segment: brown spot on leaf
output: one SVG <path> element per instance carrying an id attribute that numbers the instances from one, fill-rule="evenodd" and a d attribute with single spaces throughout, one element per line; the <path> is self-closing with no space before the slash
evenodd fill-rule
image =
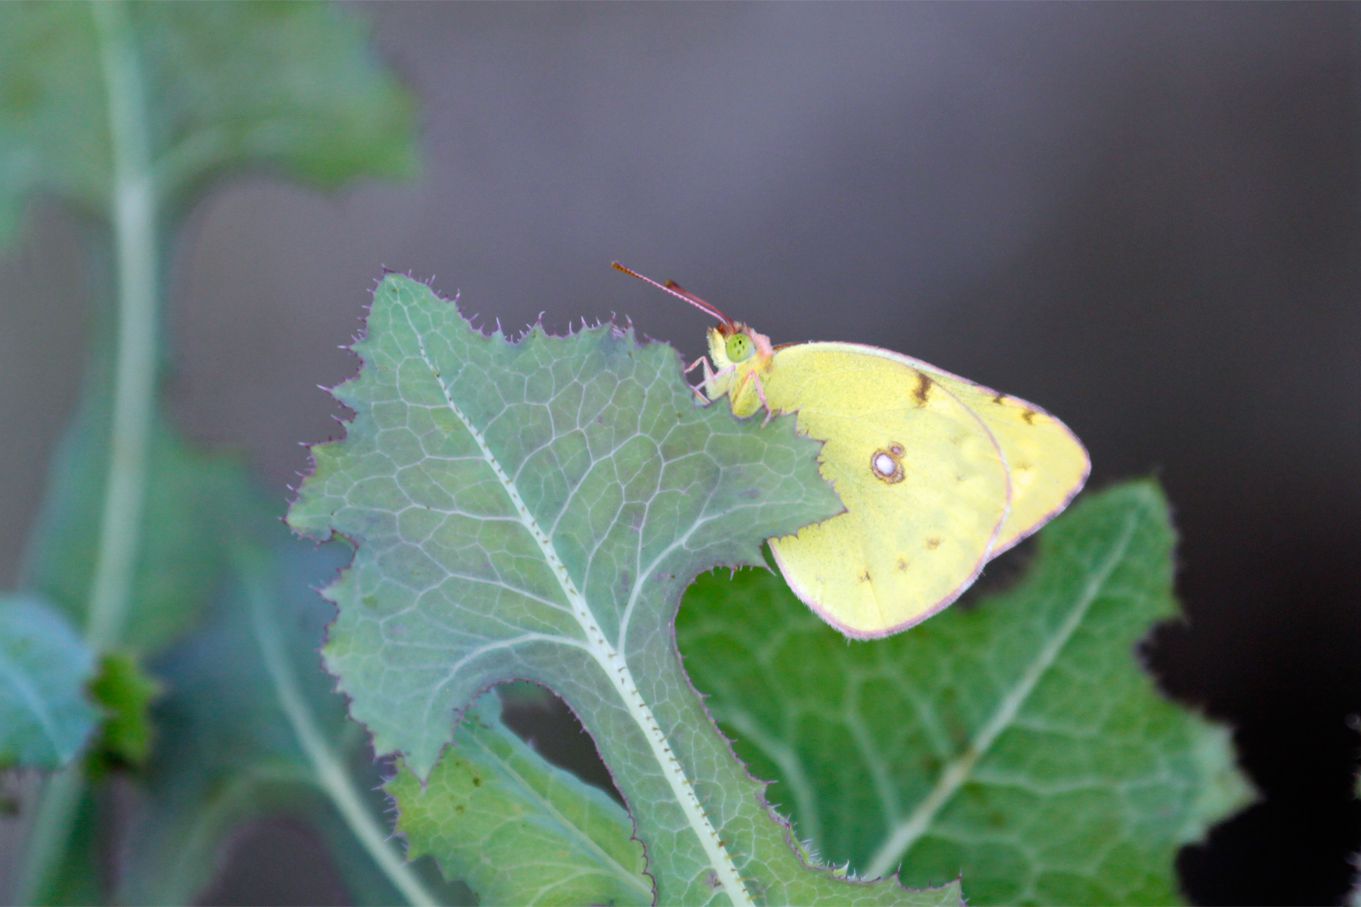
<path id="1" fill-rule="evenodd" d="M 926 547 L 930 550 L 934 550 L 940 547 L 942 540 L 938 537 L 929 537 L 926 542 Z"/>
<path id="2" fill-rule="evenodd" d="M 917 376 L 917 384 L 913 392 L 914 398 L 918 407 L 924 406 L 928 401 L 930 392 L 934 382 L 926 373 L 918 371 Z"/>

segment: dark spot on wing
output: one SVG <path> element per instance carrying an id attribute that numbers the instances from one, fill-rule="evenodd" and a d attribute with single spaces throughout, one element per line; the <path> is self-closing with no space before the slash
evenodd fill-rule
<path id="1" fill-rule="evenodd" d="M 916 401 L 916 406 L 920 407 L 925 405 L 928 401 L 929 395 L 934 382 L 926 373 L 918 371 L 917 376 L 917 384 L 913 392 L 913 395 Z"/>
<path id="2" fill-rule="evenodd" d="M 897 561 L 897 569 L 901 572 L 905 572 L 908 568 L 908 561 L 904 558 L 900 557 Z"/>
<path id="3" fill-rule="evenodd" d="M 932 537 L 927 539 L 926 546 L 929 550 L 936 550 L 941 544 L 942 540 L 938 537 Z"/>
<path id="4" fill-rule="evenodd" d="M 869 571 L 865 570 L 859 575 L 858 580 L 861 582 L 869 582 L 871 578 Z"/>
<path id="5" fill-rule="evenodd" d="M 871 456 L 870 463 L 871 474 L 887 484 L 894 484 L 904 479 L 905 473 L 901 458 L 903 451 L 902 445 L 893 441 L 889 448 L 876 450 Z M 885 472 L 883 468 L 886 464 L 879 458 L 883 458 L 892 464 L 891 471 Z"/>
<path id="6" fill-rule="evenodd" d="M 1006 402 L 1006 395 L 1001 393 L 996 393 L 992 399 L 993 404 L 1002 405 Z"/>
<path id="7" fill-rule="evenodd" d="M 1027 408 L 1022 413 L 1022 419 L 1028 424 L 1033 425 L 1036 414 L 1034 410 Z"/>

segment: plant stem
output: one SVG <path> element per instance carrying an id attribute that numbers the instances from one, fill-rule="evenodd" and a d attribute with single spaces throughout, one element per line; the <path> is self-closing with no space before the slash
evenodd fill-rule
<path id="1" fill-rule="evenodd" d="M 83 791 L 83 770 L 77 762 L 54 774 L 43 787 L 28 834 L 28 840 L 17 889 L 11 893 L 14 904 L 34 904 L 47 901 L 52 878 L 71 833 L 71 820 Z"/>
<path id="2" fill-rule="evenodd" d="M 113 165 L 112 219 L 117 261 L 118 311 L 110 450 L 97 556 L 86 623 L 87 642 L 97 653 L 119 642 L 125 625 L 139 545 L 147 481 L 147 458 L 153 410 L 156 370 L 158 275 L 155 196 L 147 138 L 148 128 L 139 63 L 127 14 L 122 2 L 96 2 L 93 6 L 105 78 Z"/>
<path id="3" fill-rule="evenodd" d="M 142 78 L 130 22 L 122 2 L 109 1 L 90 4 L 104 80 L 113 182 L 109 200 L 117 263 L 117 331 L 109 456 L 96 560 L 87 606 L 85 636 L 97 656 L 120 641 L 126 620 L 139 545 L 147 481 L 147 454 L 153 413 L 156 366 L 158 271 L 155 191 L 152 176 Z M 45 787 L 38 807 L 17 902 L 26 903 L 41 899 L 69 836 L 72 815 L 85 783 L 78 763 L 58 773 Z"/>
<path id="4" fill-rule="evenodd" d="M 266 612 L 271 600 L 262 584 L 263 571 L 259 557 L 238 549 L 236 558 L 237 572 L 245 584 L 251 611 L 252 629 L 267 671 L 296 740 L 314 770 L 316 782 L 333 803 L 352 832 L 395 888 L 414 907 L 434 907 L 440 903 L 425 887 L 410 865 L 400 857 L 389 843 L 386 831 L 375 819 L 347 769 L 342 755 L 336 751 L 319 727 L 290 667 L 278 627 L 270 625 Z"/>

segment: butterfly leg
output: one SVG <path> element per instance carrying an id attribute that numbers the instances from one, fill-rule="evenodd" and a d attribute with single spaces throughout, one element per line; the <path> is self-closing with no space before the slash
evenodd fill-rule
<path id="1" fill-rule="evenodd" d="M 762 423 L 763 427 L 768 424 L 775 414 L 767 399 L 763 383 L 759 374 L 751 371 L 750 375 L 754 380 L 754 384 L 757 394 L 762 406 L 766 409 L 766 415 Z"/>
<path id="2" fill-rule="evenodd" d="M 709 359 L 704 358 L 704 377 L 701 385 L 704 389 L 706 396 L 711 400 L 716 399 L 728 393 L 728 386 L 730 382 L 730 377 L 735 370 L 735 366 L 730 365 L 716 371 L 712 369 Z"/>
<path id="3" fill-rule="evenodd" d="M 737 402 L 746 391 L 748 383 L 752 383 L 761 405 L 757 411 L 763 407 L 766 411 L 766 415 L 762 423 L 763 428 L 775 414 L 768 401 L 760 375 L 753 371 L 743 375 L 736 389 L 732 394 L 732 399 Z"/>
<path id="4" fill-rule="evenodd" d="M 714 373 L 707 355 L 698 358 L 684 369 L 683 374 L 688 375 L 698 367 L 703 366 L 703 378 L 699 386 L 691 385 L 690 388 L 702 404 L 707 405 L 712 401 L 706 392 L 714 376 Z"/>
<path id="5" fill-rule="evenodd" d="M 707 363 L 707 356 L 701 356 L 687 366 L 683 371 L 683 375 L 688 375 L 701 365 Z M 690 384 L 691 391 L 701 403 L 707 405 L 709 401 L 706 395 L 702 393 L 699 387 Z"/>

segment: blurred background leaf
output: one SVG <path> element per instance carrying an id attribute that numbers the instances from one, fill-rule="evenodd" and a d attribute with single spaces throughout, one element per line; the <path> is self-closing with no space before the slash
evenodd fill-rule
<path id="1" fill-rule="evenodd" d="M 142 125 L 161 205 L 176 208 L 205 182 L 244 166 L 272 166 L 292 179 L 333 189 L 358 176 L 411 176 L 417 161 L 412 135 L 415 107 L 412 97 L 373 59 L 362 24 L 335 7 L 314 3 L 254 2 L 242 4 L 127 4 L 148 123 Z M 106 213 L 114 178 L 102 54 L 90 4 L 34 1 L 0 6 L 0 177 L 0 241 L 17 223 L 18 208 L 28 193 L 52 193 L 96 213 Z"/>
<path id="2" fill-rule="evenodd" d="M 405 176 L 415 171 L 414 102 L 370 54 L 364 24 L 331 5 L 306 3 L 170 5 L 16 3 L 0 9 L 0 242 L 14 230 L 27 195 L 55 196 L 109 225 L 117 280 L 98 274 L 96 283 L 117 287 L 111 310 L 99 311 L 82 405 L 50 473 L 48 495 L 28 548 L 24 585 L 49 596 L 109 652 L 94 690 L 108 715 L 87 764 L 91 781 L 108 780 L 109 769 L 133 772 L 145 797 L 134 814 L 157 810 L 166 833 L 193 832 L 181 841 L 139 832 L 127 845 L 134 858 L 153 846 L 173 901 L 190 897 L 208 880 L 232 824 L 284 805 L 267 797 L 244 812 L 208 809 L 206 788 L 249 785 L 211 775 L 222 765 L 176 748 L 195 745 L 161 723 L 187 711 L 213 712 L 222 691 L 163 674 L 159 656 L 172 668 L 179 639 L 200 655 L 219 650 L 197 625 L 240 564 L 282 544 L 275 521 L 280 509 L 253 487 L 239 461 L 195 451 L 160 412 L 159 381 L 167 333 L 160 323 L 165 250 L 180 215 L 210 182 L 243 167 L 263 168 L 325 189 L 361 176 Z M 108 790 L 91 789 L 74 769 L 53 778 L 36 806 L 22 899 L 85 902 L 103 900 L 111 884 L 133 897 L 157 897 L 146 878 L 109 861 L 107 832 L 121 823 L 126 809 L 109 810 Z M 346 818 L 346 834 L 368 834 L 360 845 L 370 861 L 346 859 L 359 891 L 377 901 L 429 896 L 387 843 L 370 811 L 377 777 L 355 789 L 349 748 L 321 747 L 329 760 L 306 780 L 314 809 L 319 787 Z M 248 698 L 282 693 L 254 686 L 240 690 L 235 738 L 254 742 L 269 706 Z M 266 738 L 260 757 L 238 750 L 242 777 L 252 779 L 275 754 Z M 320 640 L 320 624 L 308 624 L 316 639 L 288 636 L 288 644 L 311 654 Z M 98 237 L 89 248 L 93 272 L 112 263 Z M 356 843 L 336 834 L 336 845 L 353 857 Z M 125 557 L 105 558 L 114 540 L 124 547 Z M 280 599 L 312 595 L 300 584 Z M 186 688 L 207 699 L 187 705 Z M 357 765 L 366 776 L 374 770 L 366 758 Z M 147 712 L 158 689 L 166 699 Z M 363 879 L 383 875 L 377 888 Z"/>
<path id="3" fill-rule="evenodd" d="M 151 703 L 164 691 L 160 682 L 148 676 L 135 658 L 125 653 L 112 652 L 101 658 L 98 673 L 88 688 L 89 695 L 105 713 L 98 739 L 87 756 L 86 771 L 90 778 L 97 779 L 110 770 L 124 768 L 138 769 L 144 765 L 151 751 L 154 734 L 151 715 Z"/>
<path id="4" fill-rule="evenodd" d="M 267 499 L 251 481 L 239 460 L 192 449 L 159 414 L 153 423 L 146 467 L 150 476 L 141 526 L 124 528 L 140 538 L 122 644 L 141 654 L 158 653 L 196 624 L 211 597 L 217 593 L 228 572 L 231 546 L 266 532 L 280 507 Z M 100 538 L 100 520 L 109 455 L 109 396 L 97 390 L 102 384 L 93 381 L 91 394 L 52 464 L 52 481 L 32 539 L 24 585 L 48 596 L 79 624 L 85 622 Z"/>
<path id="5" fill-rule="evenodd" d="M 384 799 L 377 791 L 380 777 L 360 728 L 346 718 L 344 701 L 333 692 L 334 681 L 323 671 L 317 649 L 333 610 L 312 589 L 337 571 L 349 557 L 344 545 L 312 550 L 291 540 L 277 526 L 268 549 L 235 553 L 235 578 L 215 601 L 208 619 L 188 639 L 156 661 L 156 673 L 169 691 L 153 711 L 160 740 L 138 786 L 143 792 L 129 826 L 119 900 L 128 903 L 189 903 L 210 882 L 221 861 L 225 841 L 245 822 L 268 816 L 289 815 L 339 839 L 368 833 L 381 848 L 389 835 Z M 336 863 L 354 893 L 371 903 L 430 902 L 429 892 L 400 890 L 374 866 L 373 858 L 348 845 Z M 440 902 L 459 903 L 468 900 L 465 888 L 444 886 L 428 866 L 426 875 L 397 873 L 403 883 L 437 891 Z"/>
<path id="6" fill-rule="evenodd" d="M 24 596 L 0 596 L 0 770 L 14 766 L 55 770 L 70 761 L 89 736 L 99 716 L 84 691 L 95 672 L 94 658 L 65 617 L 39 600 Z"/>

